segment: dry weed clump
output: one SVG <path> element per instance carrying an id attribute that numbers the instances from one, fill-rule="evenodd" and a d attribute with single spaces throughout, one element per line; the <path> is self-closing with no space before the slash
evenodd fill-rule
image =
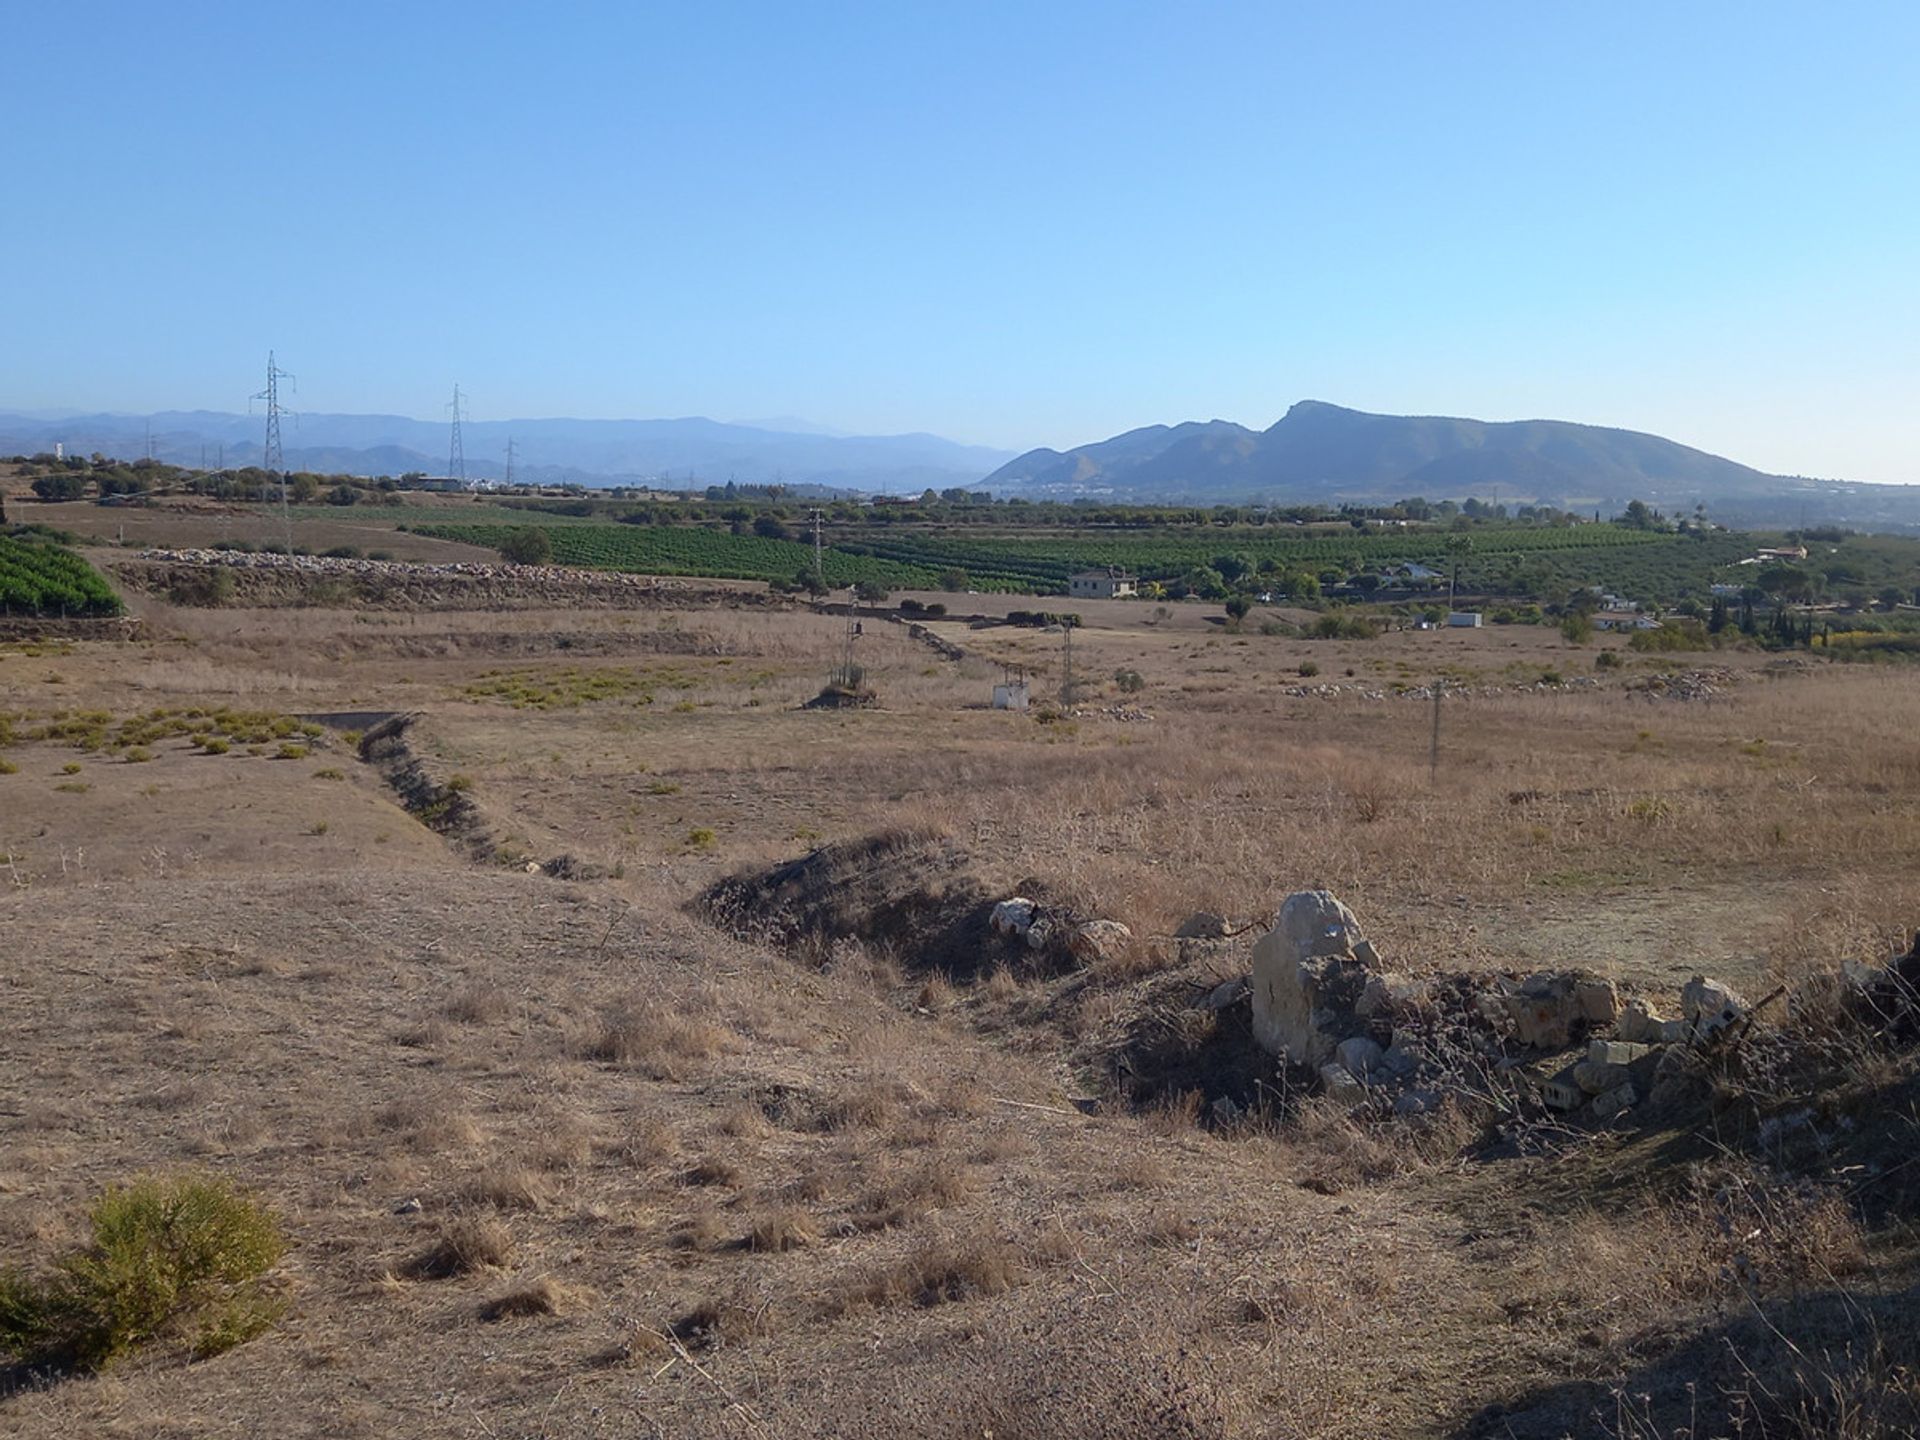
<path id="1" fill-rule="evenodd" d="M 755 1217 L 746 1237 L 745 1248 L 757 1253 L 770 1252 L 777 1253 L 812 1247 L 820 1242 L 822 1233 L 815 1218 L 799 1207 L 785 1206 L 762 1213 Z"/>
<path id="2" fill-rule="evenodd" d="M 718 1209 L 709 1202 L 698 1205 L 676 1227 L 673 1237 L 674 1243 L 678 1248 L 700 1254 L 712 1253 L 726 1245 L 729 1229 Z"/>
<path id="3" fill-rule="evenodd" d="M 442 1010 L 443 1015 L 450 1020 L 469 1025 L 488 1025 L 500 1023 L 512 1013 L 512 999 L 506 990 L 496 984 L 476 983 L 462 988 L 449 999 Z"/>
<path id="4" fill-rule="evenodd" d="M 1788 1292 L 1807 1286 L 1835 1286 L 1864 1269 L 1867 1253 L 1863 1229 L 1842 1195 L 1807 1182 L 1766 1174 L 1751 1164 L 1726 1161 L 1696 1172 L 1684 1193 L 1674 1199 L 1653 1199 L 1628 1215 L 1588 1215 L 1566 1229 L 1566 1244 L 1577 1273 L 1627 1293 L 1659 1293 L 1693 1302 Z"/>
<path id="5" fill-rule="evenodd" d="M 978 1193 L 978 1183 L 971 1171 L 952 1155 L 939 1154 L 887 1175 L 865 1196 L 851 1219 L 853 1224 L 863 1230 L 898 1228 L 923 1218 L 935 1210 L 961 1204 Z"/>
<path id="6" fill-rule="evenodd" d="M 552 1198 L 549 1184 L 541 1174 L 522 1165 L 496 1162 L 468 1181 L 463 1190 L 464 1198 L 471 1203 L 488 1206 L 505 1211 L 519 1210 L 532 1211 L 542 1209 Z"/>
<path id="7" fill-rule="evenodd" d="M 1254 1434 L 1250 1407 L 1225 1358 L 1206 1350 L 1134 1301 L 1083 1302 L 1066 1313 L 1028 1321 L 988 1345 L 957 1348 L 948 1360 L 946 1382 L 934 1389 L 896 1380 L 859 1413 L 836 1416 L 825 1430 L 803 1427 L 836 1440 L 977 1440 L 984 1435 L 1019 1440 L 1242 1440 Z M 1256 1433 L 1293 1436 L 1350 1432 L 1289 1411 L 1279 1428 Z M 1285 1389 L 1290 1406 L 1304 1386 L 1295 1379 Z M 1117 1360 L 1114 1344 L 1120 1336 L 1125 1359 Z"/>
<path id="8" fill-rule="evenodd" d="M 652 998 L 637 998 L 622 1002 L 609 1009 L 575 1045 L 580 1057 L 638 1071 L 654 1081 L 683 1079 L 691 1064 L 708 1062 L 734 1048 L 735 1038 L 730 1031 L 711 1021 L 680 1013 Z"/>
<path id="9" fill-rule="evenodd" d="M 887 1128 L 906 1112 L 915 1098 L 909 1087 L 897 1080 L 875 1075 L 842 1084 L 818 1110 L 816 1120 L 818 1129 L 832 1132 Z"/>
<path id="10" fill-rule="evenodd" d="M 411 1279 L 449 1279 L 487 1268 L 506 1268 L 515 1252 L 511 1233 L 498 1221 L 487 1217 L 461 1216 L 450 1222 L 428 1248 L 408 1262 L 401 1273 Z"/>
<path id="11" fill-rule="evenodd" d="M 582 1289 L 543 1276 L 491 1298 L 480 1307 L 480 1319 L 490 1323 L 509 1319 L 561 1315 L 581 1309 L 590 1301 L 590 1293 Z"/>
<path id="12" fill-rule="evenodd" d="M 579 1170 L 591 1162 L 596 1146 L 597 1132 L 588 1121 L 576 1115 L 564 1112 L 543 1118 L 540 1133 L 529 1151 L 529 1157 L 538 1168 L 551 1172 L 565 1172 Z"/>
<path id="13" fill-rule="evenodd" d="M 375 1130 L 402 1135 L 411 1149 L 432 1152 L 474 1148 L 482 1142 L 483 1136 L 479 1126 L 448 1094 L 419 1094 L 391 1102 L 373 1113 L 372 1122 Z"/>
<path id="14" fill-rule="evenodd" d="M 614 1144 L 613 1153 L 624 1163 L 640 1168 L 649 1168 L 670 1163 L 682 1155 L 683 1147 L 679 1134 L 667 1120 L 656 1116 L 640 1121 L 623 1137 Z"/>
<path id="15" fill-rule="evenodd" d="M 773 1299 L 763 1299 L 756 1303 L 736 1295 L 725 1299 L 711 1298 L 699 1302 L 677 1317 L 662 1331 L 652 1332 L 667 1350 L 678 1344 L 692 1350 L 716 1348 L 723 1344 L 765 1338 L 775 1333 L 779 1319 Z"/>
<path id="16" fill-rule="evenodd" d="M 683 1173 L 682 1180 L 687 1185 L 705 1187 L 713 1186 L 736 1188 L 742 1183 L 742 1171 L 738 1165 L 725 1157 L 710 1156 L 702 1159 Z"/>
<path id="17" fill-rule="evenodd" d="M 1002 1295 L 1021 1282 L 1027 1271 L 1025 1256 L 1010 1241 L 985 1231 L 965 1236 L 929 1239 L 901 1258 L 830 1294 L 824 1305 L 828 1316 L 840 1316 L 862 1307 L 884 1308 L 906 1305 L 928 1307 Z"/>
<path id="18" fill-rule="evenodd" d="M 773 1127 L 762 1108 L 746 1101 L 740 1101 L 729 1106 L 723 1113 L 716 1128 L 721 1134 L 734 1138 L 760 1138 L 773 1133 Z"/>

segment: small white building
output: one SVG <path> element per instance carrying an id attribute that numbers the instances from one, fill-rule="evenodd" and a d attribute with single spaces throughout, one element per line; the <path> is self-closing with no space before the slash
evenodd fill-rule
<path id="1" fill-rule="evenodd" d="M 1073 598 L 1123 598 L 1135 596 L 1138 592 L 1138 579 L 1117 566 L 1074 573 L 1069 580 L 1069 595 Z"/>
<path id="2" fill-rule="evenodd" d="M 1453 611 L 1448 614 L 1446 623 L 1449 628 L 1483 628 L 1483 616 L 1478 612 L 1465 612 Z"/>
<path id="3" fill-rule="evenodd" d="M 1661 622 L 1639 611 L 1611 610 L 1596 612 L 1592 618 L 1595 628 L 1604 631 L 1649 631 L 1661 628 Z"/>
<path id="4" fill-rule="evenodd" d="M 993 690 L 992 709 L 999 710 L 1025 711 L 1029 709 L 1030 695 L 1028 682 L 1023 679 L 996 684 Z"/>

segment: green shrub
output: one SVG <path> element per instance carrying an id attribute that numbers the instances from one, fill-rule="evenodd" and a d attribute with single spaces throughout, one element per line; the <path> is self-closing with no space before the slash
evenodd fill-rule
<path id="1" fill-rule="evenodd" d="M 207 755 L 224 755 L 229 752 L 230 746 L 228 740 L 216 738 L 208 738 L 202 748 Z"/>
<path id="2" fill-rule="evenodd" d="M 0 1349 L 30 1364 L 100 1370 L 140 1345 L 165 1337 L 189 1338 L 194 1355 L 216 1354 L 261 1332 L 275 1320 L 279 1308 L 260 1281 L 285 1251 L 274 1217 L 221 1180 L 187 1177 L 147 1178 L 102 1193 L 91 1209 L 92 1243 L 59 1259 L 44 1276 L 34 1277 L 15 1269 L 0 1270 Z"/>
<path id="3" fill-rule="evenodd" d="M 1618 669 L 1624 664 L 1618 652 L 1608 650 L 1599 653 L 1595 658 L 1595 666 L 1599 669 Z"/>
<path id="4" fill-rule="evenodd" d="M 546 531 L 538 527 L 527 527 L 510 532 L 497 547 L 502 557 L 511 563 L 526 565 L 547 565 L 553 561 L 552 542 Z"/>
<path id="5" fill-rule="evenodd" d="M 1297 673 L 1304 678 L 1311 678 L 1317 676 L 1320 672 L 1320 668 L 1316 662 L 1308 660 L 1300 663 L 1297 668 Z"/>
<path id="6" fill-rule="evenodd" d="M 1667 619 L 1658 630 L 1636 632 L 1629 637 L 1628 644 L 1634 651 L 1658 653 L 1707 650 L 1714 647 L 1707 628 L 1698 620 L 1682 617 Z"/>
<path id="7" fill-rule="evenodd" d="M 1146 682 L 1140 673 L 1133 669 L 1122 669 L 1115 672 L 1114 679 L 1116 686 L 1124 693 L 1137 693 L 1144 689 Z"/>

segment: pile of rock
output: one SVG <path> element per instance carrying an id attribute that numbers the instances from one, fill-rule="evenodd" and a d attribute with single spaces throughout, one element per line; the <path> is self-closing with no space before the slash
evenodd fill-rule
<path id="1" fill-rule="evenodd" d="M 1035 953 L 1063 955 L 1078 965 L 1112 962 L 1122 958 L 1132 946 L 1132 932 L 1125 924 L 1109 919 L 1080 919 L 1063 910 L 1049 907 L 1026 897 L 1014 896 L 994 904 L 989 923 L 994 935 L 1022 943 Z"/>
<path id="2" fill-rule="evenodd" d="M 1741 1032 L 1751 1012 L 1730 988 L 1701 976 L 1683 988 L 1681 1019 L 1666 1020 L 1641 998 L 1623 1001 L 1614 982 L 1579 970 L 1493 978 L 1456 974 L 1420 980 L 1386 969 L 1349 908 L 1328 891 L 1305 891 L 1290 896 L 1254 949 L 1250 982 L 1253 1032 L 1263 1048 L 1315 1073 L 1323 1092 L 1340 1101 L 1388 1107 L 1401 1115 L 1431 1110 L 1450 1092 L 1484 1092 L 1495 1077 L 1519 1072 L 1537 1075 L 1539 1097 L 1549 1108 L 1609 1121 L 1688 1069 L 1691 1055 Z M 1539 1063 L 1582 1044 L 1585 1052 L 1554 1073 L 1540 1077 Z M 1238 981 L 1229 981 L 1199 1002 L 1208 1009 L 1234 1003 Z"/>

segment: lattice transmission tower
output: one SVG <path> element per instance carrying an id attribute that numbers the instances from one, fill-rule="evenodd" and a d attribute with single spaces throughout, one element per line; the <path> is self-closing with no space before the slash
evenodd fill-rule
<path id="1" fill-rule="evenodd" d="M 281 416 L 289 411 L 280 403 L 278 381 L 288 379 L 297 388 L 297 378 L 277 366 L 274 352 L 270 350 L 266 376 L 266 388 L 250 398 L 265 403 L 265 439 L 263 453 L 263 467 L 269 475 L 278 478 L 285 541 L 288 553 L 292 551 L 291 522 L 281 436 Z"/>
<path id="2" fill-rule="evenodd" d="M 452 415 L 448 477 L 459 482 L 465 488 L 466 478 L 462 433 L 462 398 L 460 388 L 456 382 L 450 407 Z"/>

